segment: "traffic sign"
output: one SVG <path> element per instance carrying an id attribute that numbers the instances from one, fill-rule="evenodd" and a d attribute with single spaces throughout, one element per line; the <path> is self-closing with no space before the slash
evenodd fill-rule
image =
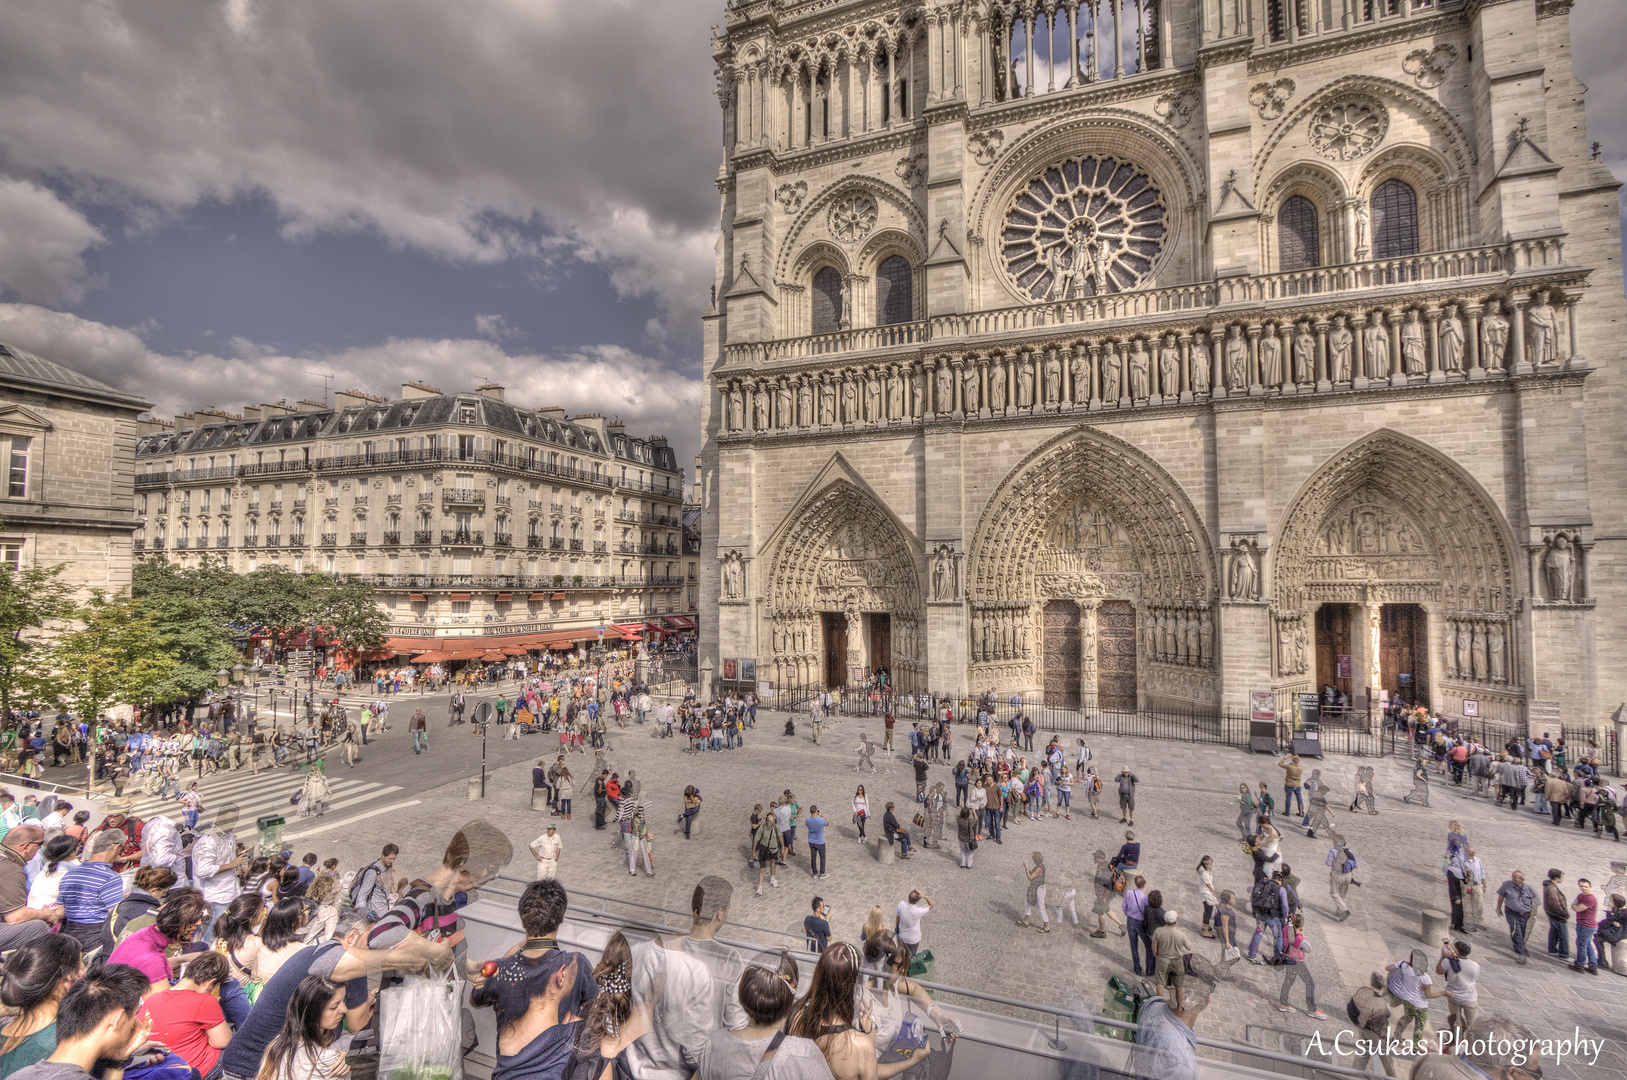
<path id="1" fill-rule="evenodd" d="M 486 724 L 490 720 L 492 712 L 492 705 L 488 702 L 483 701 L 475 705 L 472 716 L 473 722 L 477 724 Z"/>

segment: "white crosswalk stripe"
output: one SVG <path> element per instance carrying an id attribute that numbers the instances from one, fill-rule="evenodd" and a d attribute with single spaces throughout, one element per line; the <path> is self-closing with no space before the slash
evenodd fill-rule
<path id="1" fill-rule="evenodd" d="M 248 822 L 260 815 L 292 811 L 291 798 L 303 788 L 303 776 L 286 771 L 263 771 L 257 775 L 238 773 L 217 774 L 200 782 L 198 790 L 203 802 L 203 821 L 212 820 L 215 813 L 229 804 L 236 807 L 240 822 Z M 328 810 L 357 805 L 393 794 L 401 787 L 332 777 L 329 782 L 331 793 Z M 134 801 L 134 815 L 145 820 L 159 813 L 179 819 L 182 807 L 173 798 L 160 799 L 155 796 L 139 796 Z"/>

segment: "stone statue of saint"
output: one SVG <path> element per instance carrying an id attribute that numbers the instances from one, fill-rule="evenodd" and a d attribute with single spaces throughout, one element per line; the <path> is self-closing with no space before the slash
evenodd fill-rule
<path id="1" fill-rule="evenodd" d="M 1033 405 L 1035 380 L 1032 362 L 1026 358 L 1019 363 L 1018 370 L 1018 407 L 1028 407 Z"/>
<path id="2" fill-rule="evenodd" d="M 1212 367 L 1212 357 L 1206 336 L 1200 332 L 1194 335 L 1191 347 L 1191 360 L 1190 381 L 1191 389 L 1194 394 L 1209 393 Z"/>
<path id="3" fill-rule="evenodd" d="M 858 408 L 857 391 L 852 377 L 847 377 L 842 380 L 842 412 L 841 419 L 843 423 L 852 423 L 858 420 L 857 412 Z"/>
<path id="4" fill-rule="evenodd" d="M 1350 381 L 1352 372 L 1353 335 L 1346 325 L 1344 315 L 1335 316 L 1334 325 L 1329 334 L 1328 341 L 1332 362 L 1333 375 L 1331 381 L 1341 383 Z"/>
<path id="5" fill-rule="evenodd" d="M 1447 621 L 1445 625 L 1443 645 L 1443 657 L 1447 678 L 1454 679 L 1458 677 L 1459 667 L 1456 640 L 1456 631 L 1452 622 Z"/>
<path id="6" fill-rule="evenodd" d="M 1159 351 L 1160 392 L 1166 397 L 1174 397 L 1180 393 L 1180 359 L 1175 334 L 1166 334 Z"/>
<path id="7" fill-rule="evenodd" d="M 1275 327 L 1268 327 L 1259 340 L 1259 355 L 1262 384 L 1267 387 L 1276 387 L 1282 383 L 1282 344 Z"/>
<path id="8" fill-rule="evenodd" d="M 934 598 L 939 601 L 953 600 L 953 587 L 951 579 L 951 558 L 946 551 L 940 550 L 935 558 L 934 573 Z"/>
<path id="9" fill-rule="evenodd" d="M 731 552 L 725 558 L 723 570 L 723 582 L 724 595 L 726 599 L 740 599 L 743 595 L 743 570 L 739 553 Z"/>
<path id="10" fill-rule="evenodd" d="M 737 384 L 730 389 L 727 396 L 728 414 L 728 426 L 730 430 L 739 431 L 744 424 L 742 391 Z"/>
<path id="11" fill-rule="evenodd" d="M 1540 289 L 1536 294 L 1536 302 L 1527 308 L 1526 321 L 1530 343 L 1530 362 L 1536 365 L 1558 363 L 1558 327 L 1555 309 L 1549 304 L 1549 291 Z"/>
<path id="12" fill-rule="evenodd" d="M 866 419 L 872 422 L 878 422 L 884 419 L 882 411 L 882 385 L 875 369 L 870 369 L 866 374 L 865 384 L 866 400 Z"/>
<path id="13" fill-rule="evenodd" d="M 783 381 L 777 384 L 775 391 L 775 419 L 777 428 L 785 428 L 792 425 L 792 393 L 788 384 Z"/>
<path id="14" fill-rule="evenodd" d="M 1248 385 L 1248 346 L 1242 335 L 1242 327 L 1234 324 L 1231 328 L 1224 347 L 1224 361 L 1227 389 L 1233 391 L 1246 390 Z"/>
<path id="15" fill-rule="evenodd" d="M 1390 366 L 1389 342 L 1382 315 L 1376 312 L 1362 329 L 1362 334 L 1367 370 L 1370 377 L 1377 379 L 1388 375 Z"/>
<path id="16" fill-rule="evenodd" d="M 1116 401 L 1120 398 L 1122 362 L 1118 353 L 1117 342 L 1109 342 L 1105 347 L 1102 360 L 1102 398 L 1111 401 Z"/>
<path id="17" fill-rule="evenodd" d="M 1473 633 L 1470 625 L 1467 621 L 1457 622 L 1457 645 L 1459 677 L 1467 679 L 1472 676 L 1472 663 Z"/>
<path id="18" fill-rule="evenodd" d="M 1132 400 L 1145 401 L 1150 395 L 1151 367 L 1151 358 L 1147 351 L 1141 338 L 1136 338 L 1129 359 L 1129 368 Z"/>
<path id="19" fill-rule="evenodd" d="M 1486 369 L 1492 371 L 1503 370 L 1505 363 L 1505 354 L 1509 333 L 1509 323 L 1502 313 L 1500 301 L 1492 300 L 1487 303 L 1481 325 L 1482 362 Z"/>
<path id="20" fill-rule="evenodd" d="M 1488 627 L 1488 649 L 1492 682 L 1506 682 L 1505 654 L 1505 635 L 1502 623 L 1494 620 Z"/>
<path id="21" fill-rule="evenodd" d="M 1252 600 L 1257 598 L 1258 578 L 1252 552 L 1247 544 L 1238 544 L 1234 549 L 1230 575 L 1230 589 L 1232 599 Z"/>
<path id="22" fill-rule="evenodd" d="M 1482 681 L 1486 678 L 1485 655 L 1485 634 L 1483 624 L 1476 623 L 1473 629 L 1473 633 L 1471 649 L 1472 675 L 1476 681 Z"/>
<path id="23" fill-rule="evenodd" d="M 969 363 L 963 370 L 963 407 L 968 414 L 978 411 L 980 404 L 979 381 L 979 374 L 977 368 Z"/>
<path id="24" fill-rule="evenodd" d="M 926 411 L 926 374 L 921 368 L 912 366 L 910 376 L 912 388 L 912 395 L 911 416 L 923 416 Z"/>
<path id="25" fill-rule="evenodd" d="M 836 390 L 835 386 L 828 376 L 822 376 L 820 391 L 820 424 L 829 425 L 836 423 Z"/>
<path id="26" fill-rule="evenodd" d="M 769 397 L 766 390 L 759 389 L 754 394 L 754 430 L 761 432 L 769 429 Z"/>
<path id="27" fill-rule="evenodd" d="M 1044 399 L 1047 404 L 1055 405 L 1061 401 L 1062 395 L 1061 385 L 1062 379 L 1062 365 L 1056 354 L 1055 350 L 1050 350 L 1044 366 Z"/>
<path id="28" fill-rule="evenodd" d="M 988 382 L 988 393 L 990 408 L 995 411 L 1003 411 L 1006 406 L 1006 377 L 1004 361 L 996 359 L 989 367 Z"/>
<path id="29" fill-rule="evenodd" d="M 1445 310 L 1444 316 L 1439 325 L 1438 346 L 1440 369 L 1446 372 L 1457 372 L 1462 370 L 1462 361 L 1464 346 L 1464 328 L 1455 305 L 1449 305 Z"/>
<path id="30" fill-rule="evenodd" d="M 1572 583 L 1574 567 L 1574 554 L 1569 540 L 1563 533 L 1554 537 L 1545 558 L 1545 571 L 1549 586 L 1550 599 L 1557 601 L 1569 601 L 1572 597 Z"/>
<path id="31" fill-rule="evenodd" d="M 936 381 L 937 393 L 936 411 L 940 413 L 947 413 L 952 411 L 953 405 L 953 374 L 951 369 L 947 364 L 938 368 Z"/>
<path id="32" fill-rule="evenodd" d="M 1077 351 L 1070 364 L 1073 400 L 1078 404 L 1085 404 L 1093 395 L 1091 385 L 1089 360 L 1087 352 L 1082 348 Z"/>
<path id="33" fill-rule="evenodd" d="M 1303 385 L 1312 384 L 1315 380 L 1315 356 L 1316 342 L 1307 323 L 1302 321 L 1298 324 L 1296 333 L 1293 339 L 1293 358 L 1294 382 Z"/>
<path id="34" fill-rule="evenodd" d="M 1426 354 L 1424 328 L 1419 318 L 1418 311 L 1410 309 L 1400 331 L 1400 344 L 1405 371 L 1409 375 L 1424 374 L 1426 369 Z"/>
<path id="35" fill-rule="evenodd" d="M 808 380 L 804 379 L 799 383 L 798 392 L 798 424 L 805 427 L 813 425 L 815 421 L 813 410 L 813 391 L 812 386 Z"/>
<path id="36" fill-rule="evenodd" d="M 1213 645 L 1213 622 L 1210 610 L 1206 606 L 1201 613 L 1201 621 L 1199 639 L 1200 652 L 1199 657 L 1201 665 L 1208 666 L 1212 664 L 1214 658 Z"/>
<path id="37" fill-rule="evenodd" d="M 887 412 L 889 417 L 895 419 L 902 417 L 903 411 L 902 389 L 903 385 L 896 368 L 889 370 L 887 377 Z"/>

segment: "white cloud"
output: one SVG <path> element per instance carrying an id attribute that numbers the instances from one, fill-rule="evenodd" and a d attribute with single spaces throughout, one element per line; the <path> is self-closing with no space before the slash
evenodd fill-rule
<path id="1" fill-rule="evenodd" d="M 0 294 L 10 289 L 23 298 L 45 302 L 72 302 L 81 298 L 89 281 L 82 253 L 105 240 L 101 232 L 80 213 L 60 200 L 52 191 L 27 181 L 0 176 Z"/>
<path id="2" fill-rule="evenodd" d="M 508 323 L 507 319 L 500 314 L 483 314 L 475 314 L 474 321 L 476 332 L 482 337 L 498 342 L 523 336 L 522 332 Z"/>
<path id="3" fill-rule="evenodd" d="M 31 304 L 0 304 L 0 339 L 123 389 L 157 399 L 155 413 L 165 416 L 214 405 L 236 412 L 244 405 L 315 395 L 308 369 L 334 372 L 336 389 L 358 389 L 395 398 L 403 381 L 420 381 L 452 392 L 492 380 L 506 386 L 506 400 L 523 407 L 560 406 L 572 414 L 590 412 L 625 421 L 633 435 L 665 435 L 676 449 L 679 465 L 687 469 L 699 447 L 699 429 L 696 421 L 703 391 L 700 381 L 672 371 L 656 361 L 617 346 L 592 346 L 555 354 L 509 353 L 495 342 L 478 339 L 393 339 L 374 345 L 301 356 L 286 356 L 244 339 L 232 340 L 233 355 L 167 355 L 150 350 L 136 333 Z"/>
<path id="4" fill-rule="evenodd" d="M 12 175 L 63 178 L 83 197 L 123 205 L 139 228 L 177 216 L 204 200 L 261 194 L 274 204 L 291 239 L 326 231 L 374 230 L 392 242 L 457 260 L 488 261 L 538 254 L 537 229 L 562 239 L 572 253 L 606 268 L 618 291 L 657 298 L 671 326 L 695 320 L 704 306 L 717 204 L 711 182 L 721 150 L 707 24 L 721 13 L 718 0 L 499 0 L 454 4 L 431 0 L 219 0 L 208 8 L 193 0 L 113 4 L 88 0 L 9 0 L 0 6 L 0 166 Z"/>

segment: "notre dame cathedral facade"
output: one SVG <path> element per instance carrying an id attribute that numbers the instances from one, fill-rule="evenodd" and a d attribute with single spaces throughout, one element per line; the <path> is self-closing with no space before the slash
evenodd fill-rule
<path id="1" fill-rule="evenodd" d="M 884 667 L 901 690 L 1022 692 L 1032 701 L 1112 707 L 1244 706 L 1251 690 L 1385 689 L 1443 712 L 1543 725 L 1599 723 L 1627 693 L 1621 664 L 1598 664 L 1598 645 L 1627 642 L 1627 447 L 1621 422 L 1624 304 L 1616 181 L 1587 142 L 1581 85 L 1570 67 L 1570 0 L 735 0 L 714 38 L 724 139 L 715 301 L 704 317 L 702 664 L 715 682 L 751 658 L 759 680 L 831 686 Z"/>

